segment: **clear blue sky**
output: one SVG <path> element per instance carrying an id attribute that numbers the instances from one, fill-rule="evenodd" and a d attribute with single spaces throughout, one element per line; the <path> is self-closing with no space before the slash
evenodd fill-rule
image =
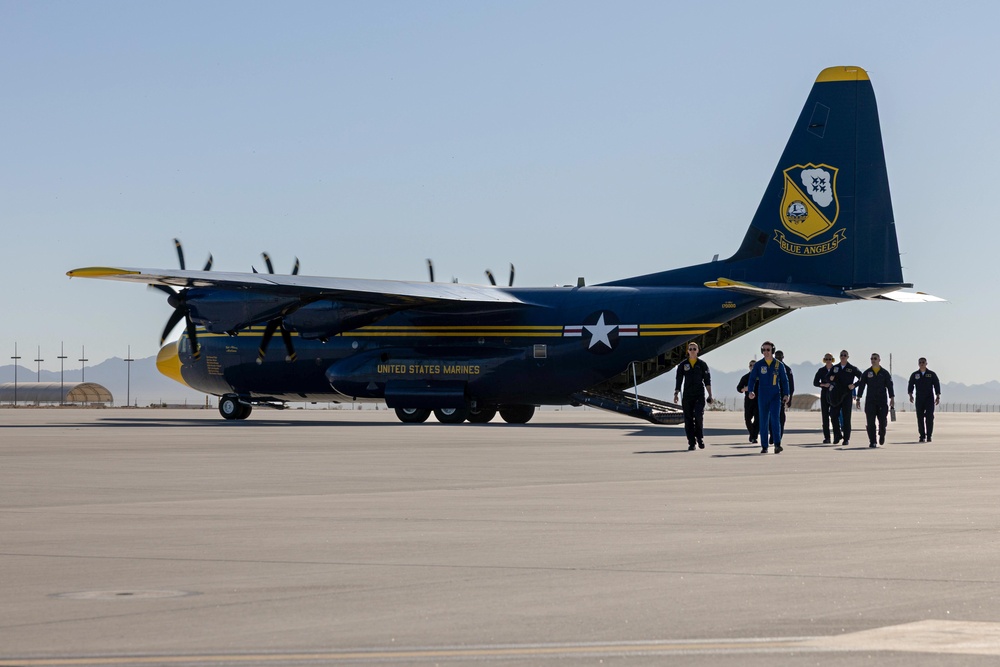
<path id="1" fill-rule="evenodd" d="M 775 340 L 795 364 L 847 346 L 860 364 L 875 350 L 903 373 L 923 354 L 946 381 L 974 383 L 1000 378 L 994 272 L 1000 241 L 995 199 L 1000 145 L 997 27 L 1000 7 L 993 3 L 865 2 L 815 3 L 524 2 L 0 2 L 0 208 L 3 334 L 0 338 L 0 364 L 8 363 L 16 340 L 26 360 L 41 346 L 42 368 L 57 369 L 60 340 L 73 360 L 85 344 L 91 363 L 113 356 L 152 356 L 170 310 L 162 294 L 122 283 L 66 279 L 66 270 L 95 264 L 174 268 L 173 236 L 183 239 L 190 267 L 214 253 L 216 269 L 248 270 L 267 249 L 282 272 L 299 256 L 303 274 L 424 280 L 426 257 L 434 258 L 439 278 L 484 283 L 486 267 L 502 275 L 513 261 L 519 285 L 595 283 L 729 256 L 742 238 L 814 78 L 827 65 L 860 65 L 869 71 L 878 98 L 905 278 L 920 289 L 950 300 L 942 304 L 863 303 L 802 310 L 705 358 L 719 370 L 742 369 L 763 336 Z"/>

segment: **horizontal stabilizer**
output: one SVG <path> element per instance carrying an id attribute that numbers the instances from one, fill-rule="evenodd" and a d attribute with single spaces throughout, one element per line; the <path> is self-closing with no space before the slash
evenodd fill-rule
<path id="1" fill-rule="evenodd" d="M 706 282 L 704 286 L 715 289 L 722 289 L 766 299 L 776 308 L 798 308 L 877 298 L 906 303 L 945 301 L 944 299 L 923 293 L 903 290 L 900 285 L 879 285 L 849 290 L 844 290 L 827 286 L 810 284 L 774 283 L 756 283 L 720 278 L 714 281 Z"/>
<path id="2" fill-rule="evenodd" d="M 725 290 L 767 299 L 773 307 L 782 308 L 797 308 L 831 304 L 853 300 L 857 298 L 845 294 L 842 290 L 816 285 L 800 285 L 780 283 L 751 283 L 722 278 L 713 281 L 704 283 L 706 287 Z"/>
<path id="3" fill-rule="evenodd" d="M 897 290 L 897 291 L 884 294 L 874 298 L 889 300 L 904 303 L 944 302 L 947 300 L 942 298 L 921 292 L 916 292 L 904 290 Z"/>

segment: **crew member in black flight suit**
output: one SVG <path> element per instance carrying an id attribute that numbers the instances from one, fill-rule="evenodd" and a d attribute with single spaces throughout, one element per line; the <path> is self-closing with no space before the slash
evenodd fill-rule
<path id="1" fill-rule="evenodd" d="M 708 365 L 702 360 L 698 359 L 699 346 L 694 341 L 688 344 L 688 358 L 678 366 L 677 371 L 674 398 L 674 403 L 677 403 L 683 381 L 683 396 L 682 405 L 685 422 L 685 430 L 690 450 L 694 450 L 696 445 L 704 450 L 703 429 L 704 410 L 706 405 L 705 392 L 707 388 L 707 399 L 710 404 L 712 400 L 711 378 Z"/>
<path id="2" fill-rule="evenodd" d="M 865 409 L 870 448 L 876 448 L 876 418 L 878 422 L 878 445 L 885 445 L 888 412 L 894 407 L 894 390 L 891 375 L 886 369 L 880 367 L 880 356 L 875 352 L 871 356 L 872 366 L 862 373 L 862 377 L 857 385 L 857 407 L 860 408 L 865 389 L 869 389 L 868 397 L 865 404 Z"/>
<path id="3" fill-rule="evenodd" d="M 840 353 L 840 363 L 833 366 L 829 377 L 830 387 L 830 393 L 831 417 L 834 434 L 834 444 L 838 443 L 843 436 L 844 446 L 848 446 L 851 433 L 851 415 L 853 404 L 851 394 L 856 382 L 861 376 L 860 371 L 849 362 L 849 353 L 843 349 Z"/>
<path id="4" fill-rule="evenodd" d="M 928 369 L 926 358 L 921 357 L 918 361 L 919 369 L 910 376 L 907 391 L 911 403 L 914 403 L 914 389 L 916 389 L 916 400 L 915 405 L 918 424 L 919 442 L 930 442 L 933 431 L 935 405 L 939 404 L 941 391 L 938 377 L 936 373 Z"/>
<path id="5" fill-rule="evenodd" d="M 748 386 L 749 372 L 740 379 L 737 387 L 737 391 L 744 395 L 744 415 L 746 427 L 748 431 L 750 443 L 757 443 L 759 428 L 758 403 L 756 398 L 751 399 L 749 395 L 753 389 Z M 749 361 L 749 369 L 752 370 L 756 360 Z"/>
<path id="6" fill-rule="evenodd" d="M 791 404 L 792 397 L 794 394 L 794 380 L 793 373 L 790 367 L 784 363 L 784 353 L 780 349 L 774 352 L 774 357 L 785 366 L 785 370 L 788 382 L 789 391 L 787 405 Z M 780 423 L 783 434 L 785 430 L 786 412 L 786 402 L 782 402 L 780 408 Z"/>
<path id="7" fill-rule="evenodd" d="M 831 408 L 829 400 L 831 383 L 830 378 L 834 360 L 832 354 L 826 353 L 823 360 L 825 365 L 818 370 L 814 377 L 814 386 L 821 388 L 820 407 L 824 439 L 822 444 L 829 444 L 831 440 L 830 421 L 831 423 Z M 835 430 L 839 433 L 839 423 Z"/>

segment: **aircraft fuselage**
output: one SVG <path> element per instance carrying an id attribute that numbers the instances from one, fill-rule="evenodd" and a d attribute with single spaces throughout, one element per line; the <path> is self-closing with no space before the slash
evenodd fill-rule
<path id="1" fill-rule="evenodd" d="M 293 332 L 296 360 L 288 362 L 285 346 L 275 340 L 258 364 L 262 325 L 243 330 L 237 335 L 200 333 L 201 358 L 195 359 L 186 336 L 179 343 L 181 374 L 186 385 L 216 396 L 233 393 L 249 398 L 281 401 L 386 400 L 391 407 L 460 407 L 467 403 L 571 404 L 573 395 L 622 372 L 633 362 L 646 360 L 721 325 L 719 313 L 735 316 L 758 306 L 762 300 L 695 287 L 599 287 L 507 289 L 531 308 L 493 309 L 470 315 L 467 307 L 411 310 L 393 314 L 375 323 L 329 337 L 324 342 L 313 332 Z M 310 305 L 296 312 L 307 319 Z"/>

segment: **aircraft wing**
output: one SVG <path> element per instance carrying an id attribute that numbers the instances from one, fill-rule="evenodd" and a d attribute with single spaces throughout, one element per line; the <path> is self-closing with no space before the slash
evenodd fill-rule
<path id="1" fill-rule="evenodd" d="M 255 273 L 103 267 L 87 267 L 66 272 L 69 277 L 92 278 L 168 286 L 178 288 L 196 287 L 200 288 L 211 287 L 223 289 L 246 289 L 278 296 L 308 297 L 315 300 L 321 299 L 386 306 L 414 306 L 424 304 L 455 302 L 487 304 L 527 304 L 499 287 L 462 284 L 360 279 Z"/>
<path id="2" fill-rule="evenodd" d="M 751 283 L 722 278 L 704 284 L 707 288 L 727 290 L 759 297 L 766 300 L 773 306 L 779 308 L 797 308 L 869 299 L 883 299 L 906 303 L 944 301 L 944 299 L 920 292 L 908 291 L 900 288 L 900 285 L 877 285 L 849 290 L 845 290 L 819 285 L 802 285 L 779 283 Z"/>

